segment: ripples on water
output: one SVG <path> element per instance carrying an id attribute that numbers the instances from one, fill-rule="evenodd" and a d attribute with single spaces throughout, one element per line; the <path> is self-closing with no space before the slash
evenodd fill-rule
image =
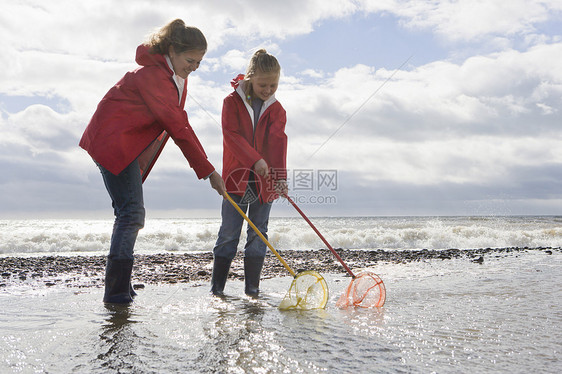
<path id="1" fill-rule="evenodd" d="M 0 317 L 0 372 L 155 373 L 169 372 L 282 373 L 336 372 L 341 373 L 374 372 L 390 373 L 431 372 L 523 372 L 558 373 L 562 367 L 560 356 L 562 348 L 562 254 L 557 250 L 550 256 L 538 251 L 487 257 L 482 265 L 463 260 L 435 261 L 404 264 L 380 264 L 375 270 L 385 281 L 388 293 L 385 307 L 373 310 L 354 309 L 338 310 L 333 305 L 350 280 L 342 275 L 325 275 L 331 292 L 328 309 L 315 311 L 280 311 L 276 308 L 292 281 L 289 277 L 264 280 L 262 289 L 265 296 L 255 301 L 242 295 L 243 282 L 228 281 L 226 291 L 230 296 L 223 300 L 208 296 L 208 285 L 147 286 L 130 308 L 106 309 L 100 302 L 102 289 L 82 289 L 52 288 L 40 290 L 16 289 L 0 291 L 1 312 Z"/>

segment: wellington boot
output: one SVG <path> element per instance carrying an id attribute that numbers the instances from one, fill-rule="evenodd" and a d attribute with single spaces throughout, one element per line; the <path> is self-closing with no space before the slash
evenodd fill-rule
<path id="1" fill-rule="evenodd" d="M 259 286 L 262 268 L 264 263 L 264 257 L 245 257 L 244 260 L 245 287 L 245 292 L 248 296 L 255 297 L 259 296 Z"/>
<path id="2" fill-rule="evenodd" d="M 105 291 L 103 299 L 104 303 L 117 304 L 127 304 L 133 301 L 130 291 L 131 283 L 131 276 L 133 264 L 133 260 L 116 260 L 108 259 L 107 261 L 105 277 Z"/>
<path id="3" fill-rule="evenodd" d="M 220 296 L 224 296 L 224 290 L 232 260 L 224 257 L 214 257 L 212 276 L 211 285 L 211 291 L 213 295 Z"/>

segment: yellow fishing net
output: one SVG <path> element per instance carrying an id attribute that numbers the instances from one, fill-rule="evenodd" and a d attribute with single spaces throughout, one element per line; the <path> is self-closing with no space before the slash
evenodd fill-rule
<path id="1" fill-rule="evenodd" d="M 284 310 L 298 309 L 303 310 L 320 309 L 325 308 L 327 303 L 329 294 L 327 284 L 325 280 L 318 272 L 307 270 L 299 273 L 294 279 L 286 295 L 279 305 L 279 309 Z"/>
<path id="2" fill-rule="evenodd" d="M 384 305 L 386 297 L 386 290 L 382 279 L 376 274 L 369 272 L 365 272 L 360 274 L 353 279 L 335 305 L 339 308 L 343 308 L 351 306 L 367 308 L 374 307 L 381 307 Z"/>

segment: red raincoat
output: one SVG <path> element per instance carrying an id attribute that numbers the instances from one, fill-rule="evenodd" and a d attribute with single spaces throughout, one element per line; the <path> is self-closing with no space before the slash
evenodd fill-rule
<path id="1" fill-rule="evenodd" d="M 270 202 L 279 197 L 274 188 L 275 181 L 286 180 L 287 173 L 286 169 L 287 137 L 285 133 L 286 113 L 281 104 L 273 97 L 264 103 L 255 132 L 253 126 L 253 109 L 245 102 L 243 88 L 238 85 L 240 76 L 233 81 L 233 86 L 237 89 L 224 99 L 222 113 L 223 145 L 223 177 L 228 192 L 241 196 L 244 194 L 247 186 L 250 172 L 257 161 L 263 158 L 270 168 L 270 176 L 266 179 L 254 173 L 257 178 L 258 191 L 261 202 Z"/>
<path id="2" fill-rule="evenodd" d="M 149 47 L 140 44 L 136 53 L 136 61 L 141 67 L 125 75 L 105 96 L 99 104 L 79 143 L 96 161 L 116 176 L 138 157 L 142 175 L 144 181 L 170 136 L 178 146 L 200 179 L 210 175 L 214 170 L 205 153 L 202 146 L 190 125 L 184 108 L 187 82 L 184 86 L 181 103 L 178 94 L 178 90 L 172 78 L 174 73 L 169 67 L 163 55 L 149 53 Z"/>

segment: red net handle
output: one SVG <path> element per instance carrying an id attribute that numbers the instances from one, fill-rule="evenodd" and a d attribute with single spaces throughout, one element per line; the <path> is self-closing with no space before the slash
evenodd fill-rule
<path id="1" fill-rule="evenodd" d="M 300 214 L 316 233 L 324 243 L 339 261 L 351 277 L 355 279 L 355 276 L 348 266 L 345 264 L 341 258 L 328 242 L 307 217 L 304 213 L 288 195 L 284 193 L 284 196 L 293 206 Z"/>

